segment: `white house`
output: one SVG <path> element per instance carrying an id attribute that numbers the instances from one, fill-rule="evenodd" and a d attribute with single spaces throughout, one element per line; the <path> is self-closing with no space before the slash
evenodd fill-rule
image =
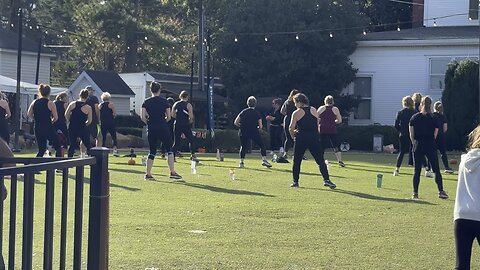
<path id="1" fill-rule="evenodd" d="M 440 100 L 444 86 L 444 76 L 449 62 L 453 60 L 459 60 L 467 58 L 479 59 L 479 37 L 478 0 L 470 0 L 470 2 L 476 2 L 477 11 L 472 13 L 469 4 L 469 0 L 425 0 L 423 8 L 423 27 L 394 31 L 371 33 L 366 34 L 359 40 L 357 49 L 350 57 L 354 67 L 358 69 L 357 77 L 353 83 L 343 91 L 362 97 L 362 102 L 351 116 L 349 123 L 353 125 L 363 125 L 376 124 L 393 125 L 397 110 L 401 110 L 401 100 L 404 96 L 419 92 L 424 95 L 428 95 L 434 100 Z M 423 0 L 413 1 L 421 4 Z"/>
<path id="2" fill-rule="evenodd" d="M 18 46 L 17 41 L 17 33 L 1 28 L 0 29 L 0 75 L 15 79 L 17 76 L 17 50 Z M 22 51 L 21 74 L 21 81 L 29 83 L 35 83 L 37 66 L 38 43 L 26 38 L 22 39 Z M 39 77 L 39 83 L 50 83 L 50 68 L 51 58 L 55 57 L 55 54 L 48 49 L 42 48 L 42 52 L 40 56 Z"/>
<path id="3" fill-rule="evenodd" d="M 95 90 L 95 94 L 101 102 L 100 97 L 103 92 L 108 92 L 112 95 L 111 100 L 115 105 L 117 110 L 117 114 L 122 115 L 130 115 L 130 99 L 134 97 L 135 93 L 130 88 L 117 73 L 110 71 L 98 71 L 86 70 L 81 73 L 77 79 L 73 82 L 68 91 L 70 100 L 78 99 L 80 91 L 90 84 Z"/>

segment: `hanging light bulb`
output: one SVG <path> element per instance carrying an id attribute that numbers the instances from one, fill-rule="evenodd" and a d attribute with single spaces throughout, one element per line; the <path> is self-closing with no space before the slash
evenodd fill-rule
<path id="1" fill-rule="evenodd" d="M 238 42 L 238 40 L 236 36 L 234 39 L 234 42 Z"/>
<path id="2" fill-rule="evenodd" d="M 436 18 L 434 18 L 433 26 L 437 26 Z"/>
<path id="3" fill-rule="evenodd" d="M 268 37 L 266 35 L 264 39 L 266 43 L 267 41 L 268 43 Z"/>
<path id="4" fill-rule="evenodd" d="M 401 30 L 400 27 L 397 27 L 397 31 L 400 31 Z"/>
<path id="5" fill-rule="evenodd" d="M 363 35 L 366 35 L 367 33 L 364 29 L 363 31 Z"/>
<path id="6" fill-rule="evenodd" d="M 331 31 L 329 35 L 331 39 L 332 37 L 333 39 L 333 33 Z"/>
<path id="7" fill-rule="evenodd" d="M 298 40 L 299 40 L 299 36 L 300 35 L 296 34 L 295 39 Z"/>
<path id="8" fill-rule="evenodd" d="M 146 36 L 143 38 L 146 40 L 148 40 L 148 37 Z"/>
<path id="9" fill-rule="evenodd" d="M 116 35 L 118 36 L 116 37 L 120 39 L 120 35 Z"/>

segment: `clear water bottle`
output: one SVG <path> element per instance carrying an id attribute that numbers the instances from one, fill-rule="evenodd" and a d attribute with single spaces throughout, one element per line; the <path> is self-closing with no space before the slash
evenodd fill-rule
<path id="1" fill-rule="evenodd" d="M 235 169 L 233 168 L 232 167 L 229 171 L 230 180 L 233 180 L 231 181 L 235 180 Z"/>
<path id="2" fill-rule="evenodd" d="M 197 162 L 194 160 L 192 160 L 191 163 L 191 173 L 193 174 L 197 174 Z"/>

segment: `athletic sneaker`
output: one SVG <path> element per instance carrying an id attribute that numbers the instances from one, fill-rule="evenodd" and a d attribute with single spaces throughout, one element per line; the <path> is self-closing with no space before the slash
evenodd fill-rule
<path id="1" fill-rule="evenodd" d="M 449 198 L 448 194 L 444 191 L 440 191 L 438 195 L 439 198 L 442 199 L 447 199 Z"/>
<path id="2" fill-rule="evenodd" d="M 444 171 L 444 173 L 453 174 L 453 172 L 454 172 L 452 168 L 446 168 Z"/>
<path id="3" fill-rule="evenodd" d="M 239 163 L 239 168 L 244 168 L 244 163 L 242 162 Z"/>
<path id="4" fill-rule="evenodd" d="M 433 178 L 431 177 L 433 177 L 433 173 L 429 170 L 426 170 L 425 173 L 425 177 Z"/>
<path id="5" fill-rule="evenodd" d="M 419 198 L 418 193 L 413 193 L 412 196 L 413 201 L 414 200 L 418 200 Z"/>
<path id="6" fill-rule="evenodd" d="M 324 186 L 328 187 L 332 189 L 335 189 L 336 187 L 336 185 L 332 182 L 329 180 L 324 180 Z"/>
<path id="7" fill-rule="evenodd" d="M 170 178 L 173 179 L 182 179 L 182 175 L 181 177 L 178 173 L 174 172 L 171 172 L 170 174 Z"/>
<path id="8" fill-rule="evenodd" d="M 115 157 L 119 157 L 120 156 L 118 152 L 118 150 L 113 150 L 113 156 Z"/>
<path id="9" fill-rule="evenodd" d="M 144 179 L 145 180 L 154 180 L 154 177 L 151 175 L 149 175 L 145 174 Z"/>
<path id="10" fill-rule="evenodd" d="M 180 153 L 182 152 L 177 151 L 175 154 L 176 157 L 178 157 L 182 158 L 184 156 Z"/>
<path id="11" fill-rule="evenodd" d="M 339 163 L 340 167 L 345 167 L 346 166 L 344 162 L 342 161 L 337 162 Z"/>
<path id="12" fill-rule="evenodd" d="M 272 167 L 272 166 L 267 160 L 263 160 L 262 162 L 262 166 L 264 166 L 268 168 Z"/>
<path id="13" fill-rule="evenodd" d="M 161 159 L 166 159 L 166 158 L 165 154 L 161 154 Z"/>
<path id="14" fill-rule="evenodd" d="M 399 170 L 394 170 L 393 175 L 394 176 L 399 176 Z"/>
<path id="15" fill-rule="evenodd" d="M 191 155 L 190 159 L 193 161 L 198 162 L 199 162 L 199 160 L 196 155 Z"/>
<path id="16" fill-rule="evenodd" d="M 293 183 L 289 186 L 295 188 L 296 188 L 300 187 L 299 186 L 298 182 L 294 182 L 296 181 L 292 182 Z"/>

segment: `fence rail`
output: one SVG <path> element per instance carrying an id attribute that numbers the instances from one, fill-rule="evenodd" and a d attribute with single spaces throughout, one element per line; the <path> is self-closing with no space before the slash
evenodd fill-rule
<path id="1" fill-rule="evenodd" d="M 10 217 L 8 225 L 9 231 L 8 237 L 9 241 L 8 250 L 8 269 L 17 269 L 15 263 L 17 203 L 17 186 L 19 175 L 23 175 L 24 188 L 23 193 L 22 255 L 21 269 L 33 269 L 33 227 L 35 188 L 35 174 L 45 171 L 46 175 L 45 209 L 43 243 L 43 269 L 52 269 L 53 261 L 54 218 L 55 174 L 57 170 L 61 171 L 62 186 L 61 203 L 60 238 L 60 269 L 65 269 L 66 263 L 68 192 L 68 172 L 69 168 L 75 168 L 75 188 L 74 233 L 73 244 L 74 248 L 73 259 L 73 269 L 81 269 L 82 225 L 83 221 L 84 171 L 85 166 L 90 166 L 90 185 L 87 269 L 108 269 L 108 254 L 109 240 L 108 236 L 109 218 L 109 197 L 108 148 L 91 148 L 91 157 L 85 158 L 0 158 L 0 167 L 4 165 L 12 167 L 0 168 L 0 186 L 4 185 L 4 176 L 10 176 Z M 3 200 L 0 200 L 0 254 L 2 250 L 4 225 L 3 219 L 4 209 Z M 0 189 L 0 199 L 4 196 L 3 189 Z M 13 167 L 13 164 L 23 164 L 23 166 Z"/>

